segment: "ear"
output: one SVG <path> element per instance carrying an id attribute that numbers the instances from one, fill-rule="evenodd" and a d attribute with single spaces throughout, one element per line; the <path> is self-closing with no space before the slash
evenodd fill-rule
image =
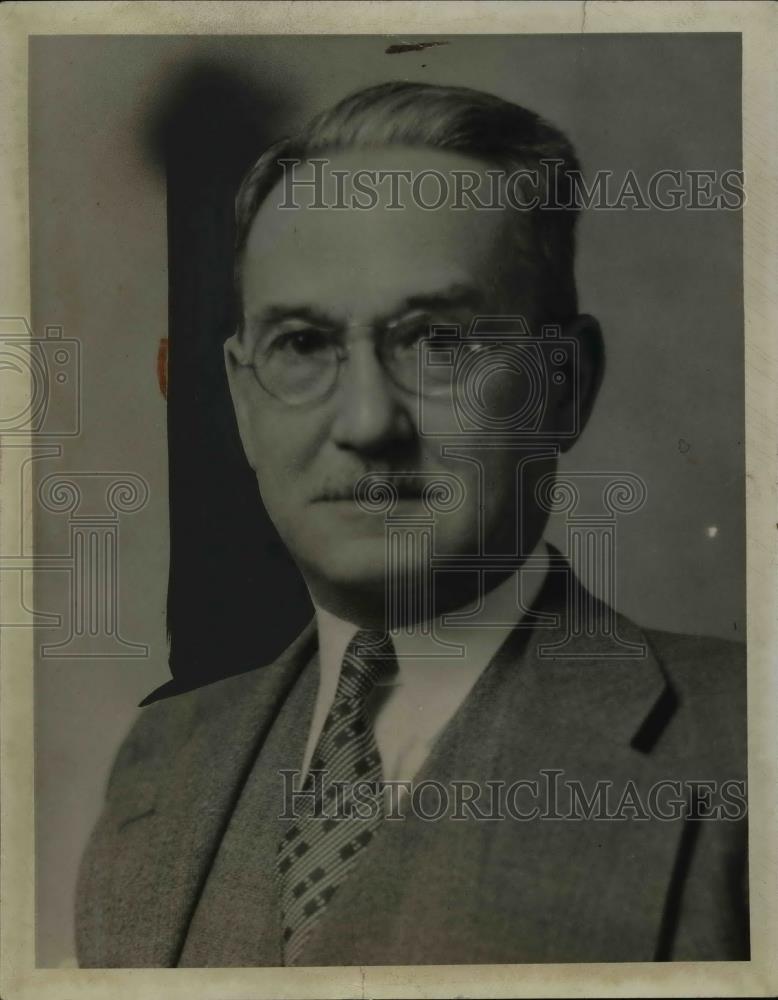
<path id="1" fill-rule="evenodd" d="M 601 385 L 605 369 L 605 348 L 600 325 L 592 315 L 580 314 L 563 326 L 562 336 L 577 341 L 577 366 L 571 361 L 566 385 L 577 387 L 577 393 L 566 392 L 558 405 L 558 427 L 566 431 L 565 437 L 560 439 L 559 444 L 562 452 L 568 451 L 581 435 L 589 419 Z"/>
<path id="2" fill-rule="evenodd" d="M 242 447 L 249 465 L 256 471 L 251 442 L 248 394 L 254 387 L 253 375 L 246 366 L 245 349 L 238 332 L 227 339 L 223 345 L 226 374 Z"/>

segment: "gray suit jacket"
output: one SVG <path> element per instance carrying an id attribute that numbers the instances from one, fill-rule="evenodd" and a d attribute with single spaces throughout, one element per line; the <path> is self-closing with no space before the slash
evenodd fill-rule
<path id="1" fill-rule="evenodd" d="M 385 821 L 315 929 L 303 964 L 318 965 L 748 959 L 745 819 L 664 819 L 639 815 L 658 781 L 745 781 L 745 660 L 743 647 L 720 640 L 642 630 L 621 615 L 615 619 L 620 638 L 646 646 L 644 658 L 612 657 L 612 646 L 593 635 L 570 636 L 559 588 L 547 585 L 536 607 L 549 626 L 514 630 L 437 742 L 418 779 L 514 783 L 559 770 L 558 782 L 579 781 L 589 797 L 599 781 L 611 781 L 610 812 L 631 784 L 641 797 L 634 811 L 622 809 L 620 819 L 451 820 Z M 105 807 L 82 861 L 77 898 L 77 948 L 82 967 L 163 967 L 179 965 L 281 965 L 280 923 L 274 865 L 279 830 L 270 778 L 258 774 L 257 757 L 266 771 L 299 766 L 317 683 L 316 633 L 312 624 L 276 663 L 146 707 L 120 751 L 110 777 Z M 545 655 L 543 647 L 567 640 L 564 658 Z M 569 799 L 561 795 L 556 812 L 569 813 Z M 529 812 L 528 799 L 518 798 L 516 807 Z"/>

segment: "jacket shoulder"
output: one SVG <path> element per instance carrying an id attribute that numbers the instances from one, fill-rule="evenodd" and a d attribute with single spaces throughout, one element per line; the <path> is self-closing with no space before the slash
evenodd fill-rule
<path id="1" fill-rule="evenodd" d="M 224 713 L 229 713 L 244 700 L 248 693 L 257 683 L 261 673 L 274 673 L 275 663 L 237 675 L 231 676 L 192 690 L 167 697 L 142 707 L 134 723 L 121 744 L 113 763 L 108 780 L 107 795 L 109 800 L 123 782 L 123 775 L 134 775 L 141 770 L 149 777 L 157 767 L 167 769 L 170 763 L 204 722 Z"/>
<path id="2" fill-rule="evenodd" d="M 311 621 L 285 651 L 272 663 L 220 679 L 206 685 L 150 702 L 143 707 L 116 755 L 108 780 L 107 797 L 109 806 L 114 786 L 119 791 L 135 778 L 141 776 L 145 780 L 154 779 L 156 773 L 167 770 L 188 742 L 203 725 L 214 725 L 218 729 L 222 720 L 227 732 L 242 705 L 249 704 L 261 707 L 263 697 L 272 699 L 274 690 L 284 677 L 292 677 L 298 667 L 306 663 L 314 647 L 316 634 L 315 621 Z"/>
<path id="3" fill-rule="evenodd" d="M 746 676 L 746 644 L 709 636 L 678 633 L 649 629 L 643 629 L 646 640 L 671 681 L 679 692 L 695 698 L 713 699 L 745 696 Z"/>
<path id="4" fill-rule="evenodd" d="M 643 629 L 646 640 L 663 671 L 678 703 L 678 718 L 675 728 L 676 736 L 701 764 L 705 762 L 714 770 L 745 772 L 747 735 L 747 693 L 746 648 L 744 644 L 715 637 Z"/>

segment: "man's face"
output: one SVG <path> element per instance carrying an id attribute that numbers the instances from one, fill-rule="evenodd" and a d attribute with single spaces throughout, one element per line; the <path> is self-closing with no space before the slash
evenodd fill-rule
<path id="1" fill-rule="evenodd" d="M 418 473 L 400 480 L 400 499 L 394 515 L 424 515 L 419 485 L 440 473 L 457 476 L 465 498 L 457 509 L 435 515 L 435 555 L 512 553 L 517 547 L 516 520 L 521 519 L 524 547 L 538 539 L 546 519 L 530 496 L 516 496 L 517 464 L 523 453 L 515 448 L 477 449 L 460 433 L 450 393 L 423 399 L 421 422 L 418 391 L 396 383 L 387 370 L 379 345 L 388 330 L 403 330 L 405 350 L 434 324 L 459 324 L 465 333 L 475 315 L 520 315 L 535 323 L 535 269 L 521 259 L 533 257 L 528 219 L 525 237 L 504 211 L 425 209 L 404 198 L 402 209 L 281 209 L 284 193 L 280 184 L 261 206 L 250 232 L 242 267 L 244 332 L 227 343 L 228 374 L 243 444 L 269 515 L 303 573 L 315 599 L 337 613 L 359 616 L 362 602 L 383 605 L 385 570 L 385 516 L 364 511 L 354 500 L 354 486 L 364 473 Z M 250 364 L 257 356 L 274 365 L 280 357 L 305 366 L 320 343 L 343 344 L 338 380 L 326 398 L 301 403 L 272 393 L 258 381 Z M 325 202 L 336 201 L 330 171 L 395 167 L 415 171 L 483 168 L 471 159 L 440 151 L 385 149 L 370 154 L 356 151 L 333 155 L 325 172 Z M 485 383 L 483 400 L 498 413 L 514 411 L 521 380 L 498 371 Z M 417 546 L 416 555 L 399 554 L 400 571 L 416 571 L 424 559 Z M 534 463 L 531 483 L 555 465 L 551 459 Z M 459 445 L 461 455 L 443 454 L 442 444 Z M 558 419 L 552 405 L 544 418 L 547 429 Z"/>

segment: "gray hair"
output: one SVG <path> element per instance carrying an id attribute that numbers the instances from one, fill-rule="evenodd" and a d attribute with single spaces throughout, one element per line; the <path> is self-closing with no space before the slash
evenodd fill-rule
<path id="1" fill-rule="evenodd" d="M 270 146 L 254 164 L 243 181 L 236 200 L 235 282 L 240 295 L 242 260 L 250 229 L 263 201 L 283 175 L 282 160 L 308 160 L 326 153 L 389 146 L 423 147 L 461 153 L 509 172 L 521 170 L 538 176 L 537 206 L 529 210 L 538 250 L 543 261 L 540 294 L 545 322 L 563 322 L 577 314 L 577 298 L 574 274 L 575 228 L 577 213 L 572 176 L 581 172 L 574 148 L 562 132 L 531 111 L 490 94 L 464 87 L 398 81 L 379 84 L 356 92 L 313 118 L 301 131 Z M 555 164 L 553 172 L 543 168 L 543 164 Z"/>

